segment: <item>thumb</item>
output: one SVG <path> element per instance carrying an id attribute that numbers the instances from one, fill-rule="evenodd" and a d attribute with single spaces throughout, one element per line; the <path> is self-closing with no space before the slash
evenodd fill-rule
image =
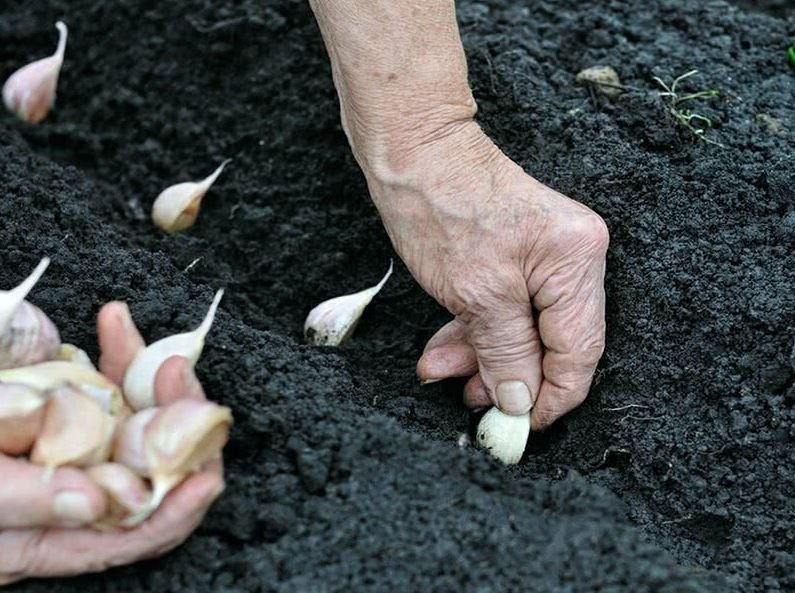
<path id="1" fill-rule="evenodd" d="M 469 340 L 476 353 L 482 383 L 490 399 L 505 413 L 516 415 L 526 414 L 532 408 L 539 390 L 542 378 L 542 346 L 532 313 L 529 297 L 526 302 L 509 302 L 486 308 L 468 320 Z"/>
<path id="2" fill-rule="evenodd" d="M 103 492 L 82 472 L 72 468 L 57 469 L 52 476 L 45 477 L 45 469 L 21 460 L 13 459 L 0 455 L 0 529 L 55 526 L 66 527 L 73 527 L 92 523 L 104 514 L 107 502 Z"/>

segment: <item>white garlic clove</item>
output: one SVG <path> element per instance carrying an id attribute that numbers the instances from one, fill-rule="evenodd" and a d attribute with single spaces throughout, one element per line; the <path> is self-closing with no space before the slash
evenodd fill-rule
<path id="1" fill-rule="evenodd" d="M 56 360 L 70 362 L 83 366 L 88 369 L 95 371 L 97 370 L 96 368 L 85 351 L 72 344 L 64 343 L 60 345 L 57 354 Z"/>
<path id="2" fill-rule="evenodd" d="M 112 455 L 112 460 L 124 465 L 141 477 L 149 477 L 149 470 L 144 446 L 146 429 L 153 417 L 159 412 L 160 408 L 153 407 L 142 410 L 132 415 L 123 422 L 118 431 Z"/>
<path id="3" fill-rule="evenodd" d="M 2 93 L 4 103 L 9 110 L 25 122 L 32 124 L 38 123 L 45 118 L 54 104 L 58 79 L 63 62 L 68 33 L 66 25 L 59 21 L 55 25 L 59 32 L 59 40 L 57 48 L 53 55 L 33 62 L 19 69 L 11 75 L 3 86 Z"/>
<path id="4" fill-rule="evenodd" d="M 0 370 L 0 383 L 15 383 L 29 386 L 43 392 L 70 385 L 96 400 L 102 409 L 113 416 L 117 416 L 124 406 L 124 401 L 120 388 L 102 374 L 79 363 L 64 361 L 50 361 L 24 367 Z"/>
<path id="5" fill-rule="evenodd" d="M 494 407 L 484 414 L 477 427 L 476 438 L 478 446 L 487 450 L 493 456 L 503 463 L 508 465 L 518 463 L 523 455 L 530 432 L 530 418 L 529 414 L 515 416 L 506 414 Z"/>
<path id="6" fill-rule="evenodd" d="M 156 374 L 161 365 L 169 358 L 173 356 L 180 356 L 187 359 L 194 366 L 198 360 L 204 347 L 205 338 L 211 327 L 219 304 L 225 291 L 221 288 L 216 294 L 212 303 L 202 323 L 194 331 L 168 336 L 138 351 L 126 371 L 123 386 L 124 395 L 131 406 L 136 411 L 156 405 L 155 399 L 154 386 Z"/>
<path id="7" fill-rule="evenodd" d="M 359 292 L 330 299 L 318 305 L 309 312 L 304 325 L 304 331 L 305 337 L 309 343 L 322 346 L 337 346 L 350 337 L 354 330 L 366 307 L 378 293 L 391 275 L 393 270 L 393 262 L 391 262 L 388 271 L 377 285 Z"/>
<path id="8" fill-rule="evenodd" d="M 128 526 L 126 522 L 131 515 L 143 515 L 150 506 L 151 498 L 151 493 L 145 482 L 131 470 L 122 464 L 108 462 L 85 469 L 88 476 L 104 490 L 108 498 L 109 503 L 106 515 L 96 527 L 114 527 L 120 525 Z"/>
<path id="9" fill-rule="evenodd" d="M 152 210 L 152 220 L 156 226 L 170 234 L 185 230 L 193 225 L 198 215 L 203 197 L 231 159 L 227 159 L 209 176 L 200 182 L 184 182 L 169 187 L 162 191 L 155 200 Z"/>
<path id="10" fill-rule="evenodd" d="M 15 456 L 26 454 L 33 445 L 41 429 L 43 420 L 46 400 L 41 393 L 34 389 L 23 385 L 7 384 L 0 384 L 0 453 Z"/>
<path id="11" fill-rule="evenodd" d="M 49 392 L 41 431 L 33 447 L 30 458 L 31 462 L 46 467 L 50 472 L 57 467 L 68 465 L 78 467 L 85 467 L 102 463 L 108 459 L 116 426 L 114 418 L 103 411 L 95 399 L 70 386 L 64 386 Z"/>
<path id="12" fill-rule="evenodd" d="M 46 270 L 50 262 L 50 258 L 44 257 L 39 263 L 31 274 L 21 283 L 13 289 L 5 291 L 0 290 L 0 332 L 5 331 L 10 324 L 19 307 Z"/>

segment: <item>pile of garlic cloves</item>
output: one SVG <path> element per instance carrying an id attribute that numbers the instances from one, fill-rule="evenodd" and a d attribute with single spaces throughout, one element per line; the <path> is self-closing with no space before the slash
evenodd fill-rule
<path id="1" fill-rule="evenodd" d="M 27 457 L 30 462 L 45 467 L 45 480 L 60 466 L 82 468 L 106 493 L 109 501 L 107 514 L 94 527 L 101 529 L 132 527 L 143 521 L 156 510 L 168 492 L 188 476 L 219 455 L 228 438 L 232 418 L 230 409 L 211 402 L 183 399 L 166 406 L 157 406 L 154 397 L 154 377 L 161 364 L 170 356 L 183 356 L 193 364 L 198 360 L 223 292 L 218 292 L 202 324 L 194 331 L 170 336 L 141 349 L 128 369 L 123 385 L 133 390 L 134 398 L 130 399 L 125 391 L 95 369 L 88 356 L 76 346 L 61 343 L 57 328 L 43 312 L 25 299 L 50 263 L 45 257 L 28 278 L 14 289 L 0 292 L 0 453 Z"/>

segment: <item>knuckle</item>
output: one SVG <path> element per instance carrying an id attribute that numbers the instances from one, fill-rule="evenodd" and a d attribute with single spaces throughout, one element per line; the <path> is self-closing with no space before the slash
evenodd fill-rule
<path id="1" fill-rule="evenodd" d="M 567 223 L 563 237 L 566 242 L 581 246 L 592 253 L 603 254 L 607 251 L 610 239 L 609 230 L 603 218 L 594 212 L 590 211 L 582 215 L 571 219 Z"/>

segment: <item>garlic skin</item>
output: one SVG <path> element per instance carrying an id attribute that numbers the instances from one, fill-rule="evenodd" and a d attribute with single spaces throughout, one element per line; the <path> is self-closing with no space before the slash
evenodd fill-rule
<path id="1" fill-rule="evenodd" d="M 116 425 L 114 418 L 103 411 L 95 399 L 70 386 L 63 386 L 49 393 L 42 429 L 33 447 L 30 457 L 31 462 L 46 467 L 49 474 L 57 467 L 68 465 L 76 467 L 85 467 L 102 463 L 108 459 Z"/>
<path id="2" fill-rule="evenodd" d="M 52 321 L 37 307 L 24 300 L 39 280 L 50 263 L 49 258 L 44 257 L 31 274 L 19 286 L 7 291 L 0 291 L 0 369 L 29 365 L 55 358 L 60 344 L 60 335 Z"/>
<path id="3" fill-rule="evenodd" d="M 494 457 L 506 465 L 516 464 L 520 461 L 524 452 L 530 431 L 530 413 L 516 416 L 505 414 L 496 407 L 493 407 L 483 416 L 477 427 L 476 438 L 478 446 L 487 450 Z"/>
<path id="4" fill-rule="evenodd" d="M 42 428 L 46 400 L 38 391 L 24 385 L 6 384 L 0 384 L 0 453 L 13 456 L 26 454 L 33 445 Z"/>
<path id="5" fill-rule="evenodd" d="M 36 124 L 43 120 L 54 105 L 58 80 L 63 61 L 68 34 L 67 26 L 59 20 L 55 25 L 59 33 L 59 39 L 56 51 L 53 55 L 33 62 L 19 69 L 10 76 L 5 83 L 2 90 L 3 101 L 6 107 L 20 119 L 31 124 Z"/>
<path id="6" fill-rule="evenodd" d="M 226 159 L 210 176 L 199 182 L 184 182 L 169 187 L 162 191 L 155 200 L 152 210 L 152 220 L 157 227 L 171 234 L 187 229 L 193 225 L 198 215 L 203 197 L 224 169 L 231 159 Z"/>
<path id="7" fill-rule="evenodd" d="M 125 520 L 132 515 L 141 515 L 150 507 L 151 493 L 143 480 L 128 468 L 121 464 L 108 462 L 85 469 L 88 476 L 103 489 L 108 498 L 109 503 L 107 515 L 95 526 L 99 528 L 125 525 Z"/>
<path id="8" fill-rule="evenodd" d="M 145 448 L 145 436 L 147 425 L 161 409 L 152 407 L 142 410 L 134 414 L 124 421 L 119 428 L 111 457 L 113 461 L 122 464 L 141 477 L 148 477 L 149 471 Z"/>
<path id="9" fill-rule="evenodd" d="M 0 370 L 0 383 L 15 383 L 25 385 L 43 392 L 57 389 L 69 385 L 94 399 L 103 411 L 114 416 L 118 415 L 124 406 L 124 400 L 120 389 L 111 381 L 97 371 L 88 368 L 80 363 L 64 361 L 51 361 L 23 367 Z"/>
<path id="10" fill-rule="evenodd" d="M 391 262 L 388 271 L 378 284 L 374 286 L 359 292 L 330 299 L 321 303 L 311 310 L 306 319 L 304 326 L 305 337 L 310 344 L 321 346 L 338 346 L 351 336 L 366 307 L 380 291 L 393 272 L 393 262 Z"/>
<path id="11" fill-rule="evenodd" d="M 151 344 L 147 347 L 139 350 L 125 373 L 123 388 L 124 395 L 133 409 L 137 411 L 154 406 L 155 402 L 154 386 L 156 373 L 165 360 L 173 356 L 180 356 L 189 360 L 192 366 L 196 364 L 203 350 L 205 338 L 211 327 L 219 304 L 225 291 L 221 288 L 216 294 L 212 303 L 204 319 L 194 331 L 169 336 Z"/>

